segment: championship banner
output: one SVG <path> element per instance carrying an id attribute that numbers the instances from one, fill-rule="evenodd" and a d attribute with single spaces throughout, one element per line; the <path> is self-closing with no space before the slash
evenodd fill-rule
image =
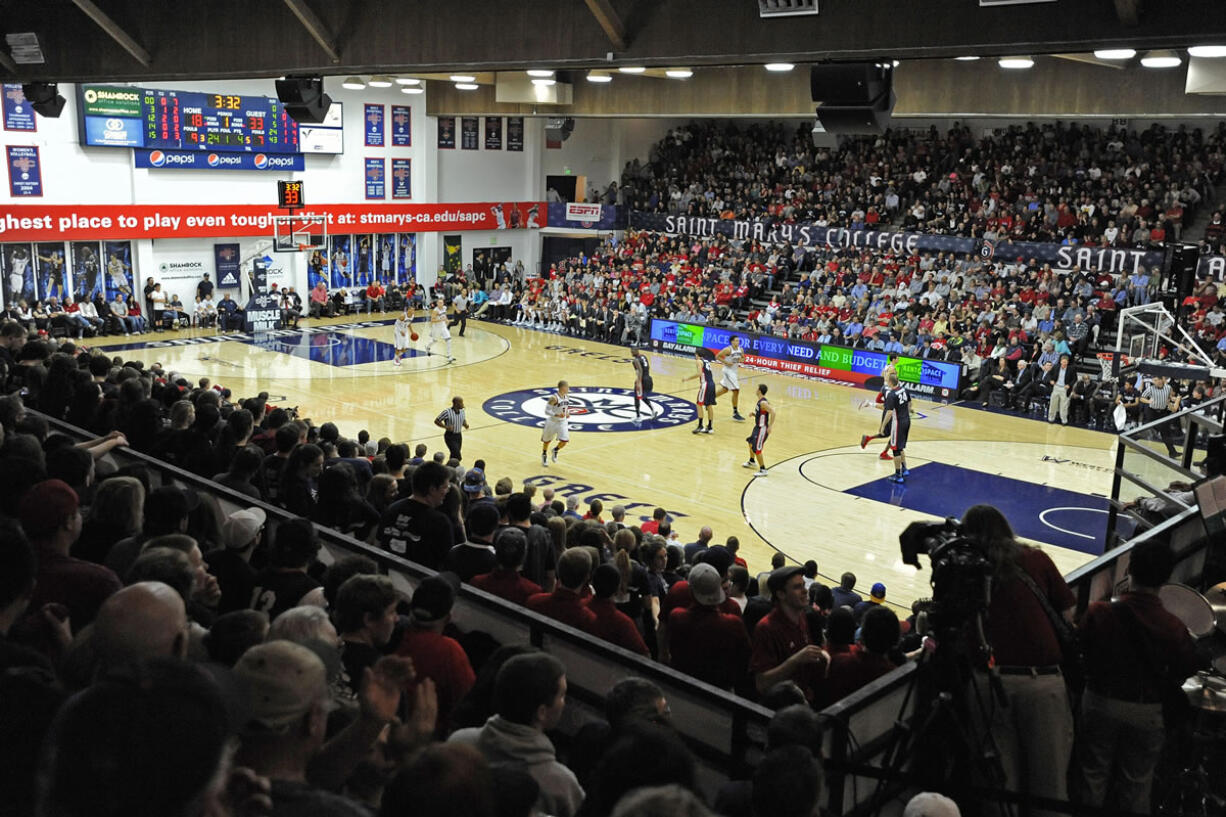
<path id="1" fill-rule="evenodd" d="M 437 149 L 454 149 L 456 146 L 456 117 L 438 117 L 437 122 Z"/>
<path id="2" fill-rule="evenodd" d="M 503 137 L 503 121 L 502 117 L 494 116 L 484 117 L 485 125 L 485 144 L 484 146 L 486 150 L 501 150 Z"/>
<path id="3" fill-rule="evenodd" d="M 234 288 L 240 286 L 240 245 L 236 243 L 225 243 L 223 244 L 214 244 L 215 274 L 216 287 L 221 288 Z"/>
<path id="4" fill-rule="evenodd" d="M 697 347 L 717 352 L 728 346 L 731 337 L 738 336 L 745 351 L 744 364 L 782 372 L 789 372 L 822 379 L 853 384 L 873 390 L 880 388 L 880 377 L 889 357 L 885 353 L 787 339 L 695 323 L 688 323 L 652 318 L 649 334 L 652 348 L 657 351 L 691 354 Z M 950 402 L 958 398 L 962 366 L 955 363 L 900 356 L 895 365 L 900 379 L 911 393 L 940 402 Z"/>
<path id="5" fill-rule="evenodd" d="M 981 239 L 935 234 L 858 230 L 823 227 L 811 223 L 779 224 L 763 221 L 740 221 L 635 212 L 630 214 L 630 226 L 637 229 L 702 237 L 720 235 L 736 238 L 818 247 L 883 250 L 908 255 L 919 253 L 949 253 L 1010 261 L 1020 258 L 1050 264 L 1054 270 L 1069 271 L 1078 267 L 1084 271 L 1099 271 L 1129 275 L 1141 269 L 1151 270 L 1163 266 L 1164 254 L 1162 250 L 1098 247 L 1035 242 L 985 241 Z M 1226 256 L 1201 256 L 1197 276 L 1221 280 L 1226 271 Z"/>
<path id="6" fill-rule="evenodd" d="M 41 197 L 43 193 L 41 175 L 39 148 L 34 146 L 7 146 L 6 151 L 11 197 Z"/>
<path id="7" fill-rule="evenodd" d="M 383 158 L 366 158 L 364 162 L 365 172 L 365 197 L 369 200 L 386 198 L 385 181 L 385 163 Z"/>
<path id="8" fill-rule="evenodd" d="M 391 105 L 391 144 L 395 147 L 408 147 L 412 145 L 411 132 L 411 106 Z"/>
<path id="9" fill-rule="evenodd" d="M 100 205 L 13 205 L 0 210 L 0 242 L 94 240 L 119 239 L 270 237 L 273 232 L 273 217 L 285 215 L 274 203 L 267 205 L 234 204 Z M 329 234 L 344 232 L 420 232 L 535 228 L 543 226 L 538 214 L 545 210 L 544 202 L 471 202 L 430 204 L 324 204 L 297 211 L 297 215 L 325 216 Z"/>
<path id="10" fill-rule="evenodd" d="M 522 152 L 524 148 L 524 117 L 510 117 L 507 119 L 506 148 L 509 151 Z"/>
<path id="11" fill-rule="evenodd" d="M 381 147 L 385 146 L 384 125 L 384 104 L 364 104 L 364 123 L 365 147 Z"/>
<path id="12" fill-rule="evenodd" d="M 477 150 L 479 147 L 479 117 L 461 117 L 461 150 Z"/>
<path id="13" fill-rule="evenodd" d="M 227 153 L 217 152 L 133 149 L 135 167 L 154 169 L 231 170 L 281 171 L 301 171 L 305 169 L 304 154 Z"/>
<path id="14" fill-rule="evenodd" d="M 393 158 L 391 161 L 392 199 L 411 199 L 411 159 L 403 158 Z"/>
<path id="15" fill-rule="evenodd" d="M 36 117 L 33 108 L 25 97 L 20 83 L 6 83 L 0 86 L 0 95 L 2 95 L 2 113 L 4 130 L 11 131 L 33 132 L 37 130 Z"/>

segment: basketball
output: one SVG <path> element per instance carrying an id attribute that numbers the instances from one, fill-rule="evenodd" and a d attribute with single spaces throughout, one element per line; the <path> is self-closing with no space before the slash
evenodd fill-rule
<path id="1" fill-rule="evenodd" d="M 410 337 L 411 341 L 416 341 L 420 338 L 419 337 L 418 333 L 414 332 L 411 332 Z"/>

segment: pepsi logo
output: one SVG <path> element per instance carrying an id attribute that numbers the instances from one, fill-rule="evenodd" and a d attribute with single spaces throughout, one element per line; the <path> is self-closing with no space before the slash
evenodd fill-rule
<path id="1" fill-rule="evenodd" d="M 166 154 L 161 150 L 154 150 L 149 153 L 148 158 L 150 165 L 154 167 L 163 167 L 166 163 Z"/>
<path id="2" fill-rule="evenodd" d="M 215 153 L 210 153 L 207 157 L 207 162 L 208 166 L 213 167 L 219 166 L 220 162 L 220 157 Z"/>
<path id="3" fill-rule="evenodd" d="M 257 170 L 262 170 L 268 168 L 268 157 L 264 154 L 260 153 L 255 155 L 253 160 L 254 166 Z"/>

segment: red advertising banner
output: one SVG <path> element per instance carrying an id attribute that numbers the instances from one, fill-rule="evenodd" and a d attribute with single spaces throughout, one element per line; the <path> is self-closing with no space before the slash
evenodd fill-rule
<path id="1" fill-rule="evenodd" d="M 0 212 L 0 244 L 9 242 L 175 238 L 261 236 L 273 234 L 272 217 L 287 213 L 274 205 L 13 205 Z M 329 233 L 464 231 L 538 228 L 543 224 L 544 202 L 431 203 L 427 204 L 349 204 L 319 205 L 295 211 L 295 215 L 326 215 Z"/>

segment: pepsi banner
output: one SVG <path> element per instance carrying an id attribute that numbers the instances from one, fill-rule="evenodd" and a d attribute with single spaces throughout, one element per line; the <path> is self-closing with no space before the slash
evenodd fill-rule
<path id="1" fill-rule="evenodd" d="M 395 147 L 408 147 L 412 145 L 411 132 L 411 107 L 407 106 L 391 105 L 391 144 Z"/>
<path id="2" fill-rule="evenodd" d="M 721 235 L 740 240 L 755 240 L 803 246 L 877 250 L 909 255 L 920 253 L 936 254 L 941 252 L 980 257 L 986 261 L 995 258 L 1013 261 L 1019 258 L 1050 264 L 1054 270 L 1104 271 L 1115 274 L 1129 275 L 1141 269 L 1153 270 L 1162 266 L 1164 259 L 1162 250 L 1084 246 L 1034 242 L 993 241 L 949 235 L 861 230 L 821 226 L 811 223 L 778 224 L 766 221 L 731 220 L 635 212 L 630 214 L 630 226 L 636 229 L 701 237 Z M 1226 270 L 1226 256 L 1201 256 L 1197 276 L 1221 280 Z"/>
<path id="3" fill-rule="evenodd" d="M 874 390 L 880 388 L 880 377 L 889 357 L 884 353 L 788 339 L 696 323 L 688 323 L 652 318 L 650 329 L 651 346 L 656 351 L 692 354 L 696 348 L 704 348 L 716 353 L 726 347 L 733 336 L 740 338 L 745 364 L 787 373 L 794 373 L 825 380 L 849 383 Z M 895 365 L 900 379 L 913 394 L 945 403 L 956 400 L 959 392 L 961 369 L 960 364 L 900 356 Z"/>
<path id="4" fill-rule="evenodd" d="M 182 151 L 138 149 L 133 151 L 136 167 L 151 169 L 230 170 L 271 171 L 303 171 L 305 166 L 303 154 L 227 153 L 223 152 Z"/>
<path id="5" fill-rule="evenodd" d="M 411 159 L 403 158 L 393 158 L 391 162 L 392 192 L 392 199 L 411 199 Z"/>
<path id="6" fill-rule="evenodd" d="M 35 132 L 37 128 L 35 113 L 25 96 L 20 83 L 4 83 L 0 88 L 2 95 L 2 103 L 3 129 L 9 131 Z"/>
<path id="7" fill-rule="evenodd" d="M 384 126 L 384 106 L 380 104 L 366 104 L 364 107 L 365 111 L 364 120 L 365 146 L 370 147 L 383 147 L 385 143 Z"/>
<path id="8" fill-rule="evenodd" d="M 214 244 L 215 274 L 215 279 L 219 288 L 237 288 L 240 284 L 240 245 L 236 243 L 225 243 L 223 244 Z"/>
<path id="9" fill-rule="evenodd" d="M 522 152 L 524 148 L 524 117 L 509 117 L 507 120 L 506 143 L 507 151 Z"/>
<path id="10" fill-rule="evenodd" d="M 39 197 L 43 195 L 39 149 L 35 146 L 7 146 L 6 151 L 11 197 Z"/>
<path id="11" fill-rule="evenodd" d="M 382 199 L 386 198 L 385 189 L 385 163 L 383 158 L 366 158 L 364 163 L 365 169 L 365 199 Z"/>

